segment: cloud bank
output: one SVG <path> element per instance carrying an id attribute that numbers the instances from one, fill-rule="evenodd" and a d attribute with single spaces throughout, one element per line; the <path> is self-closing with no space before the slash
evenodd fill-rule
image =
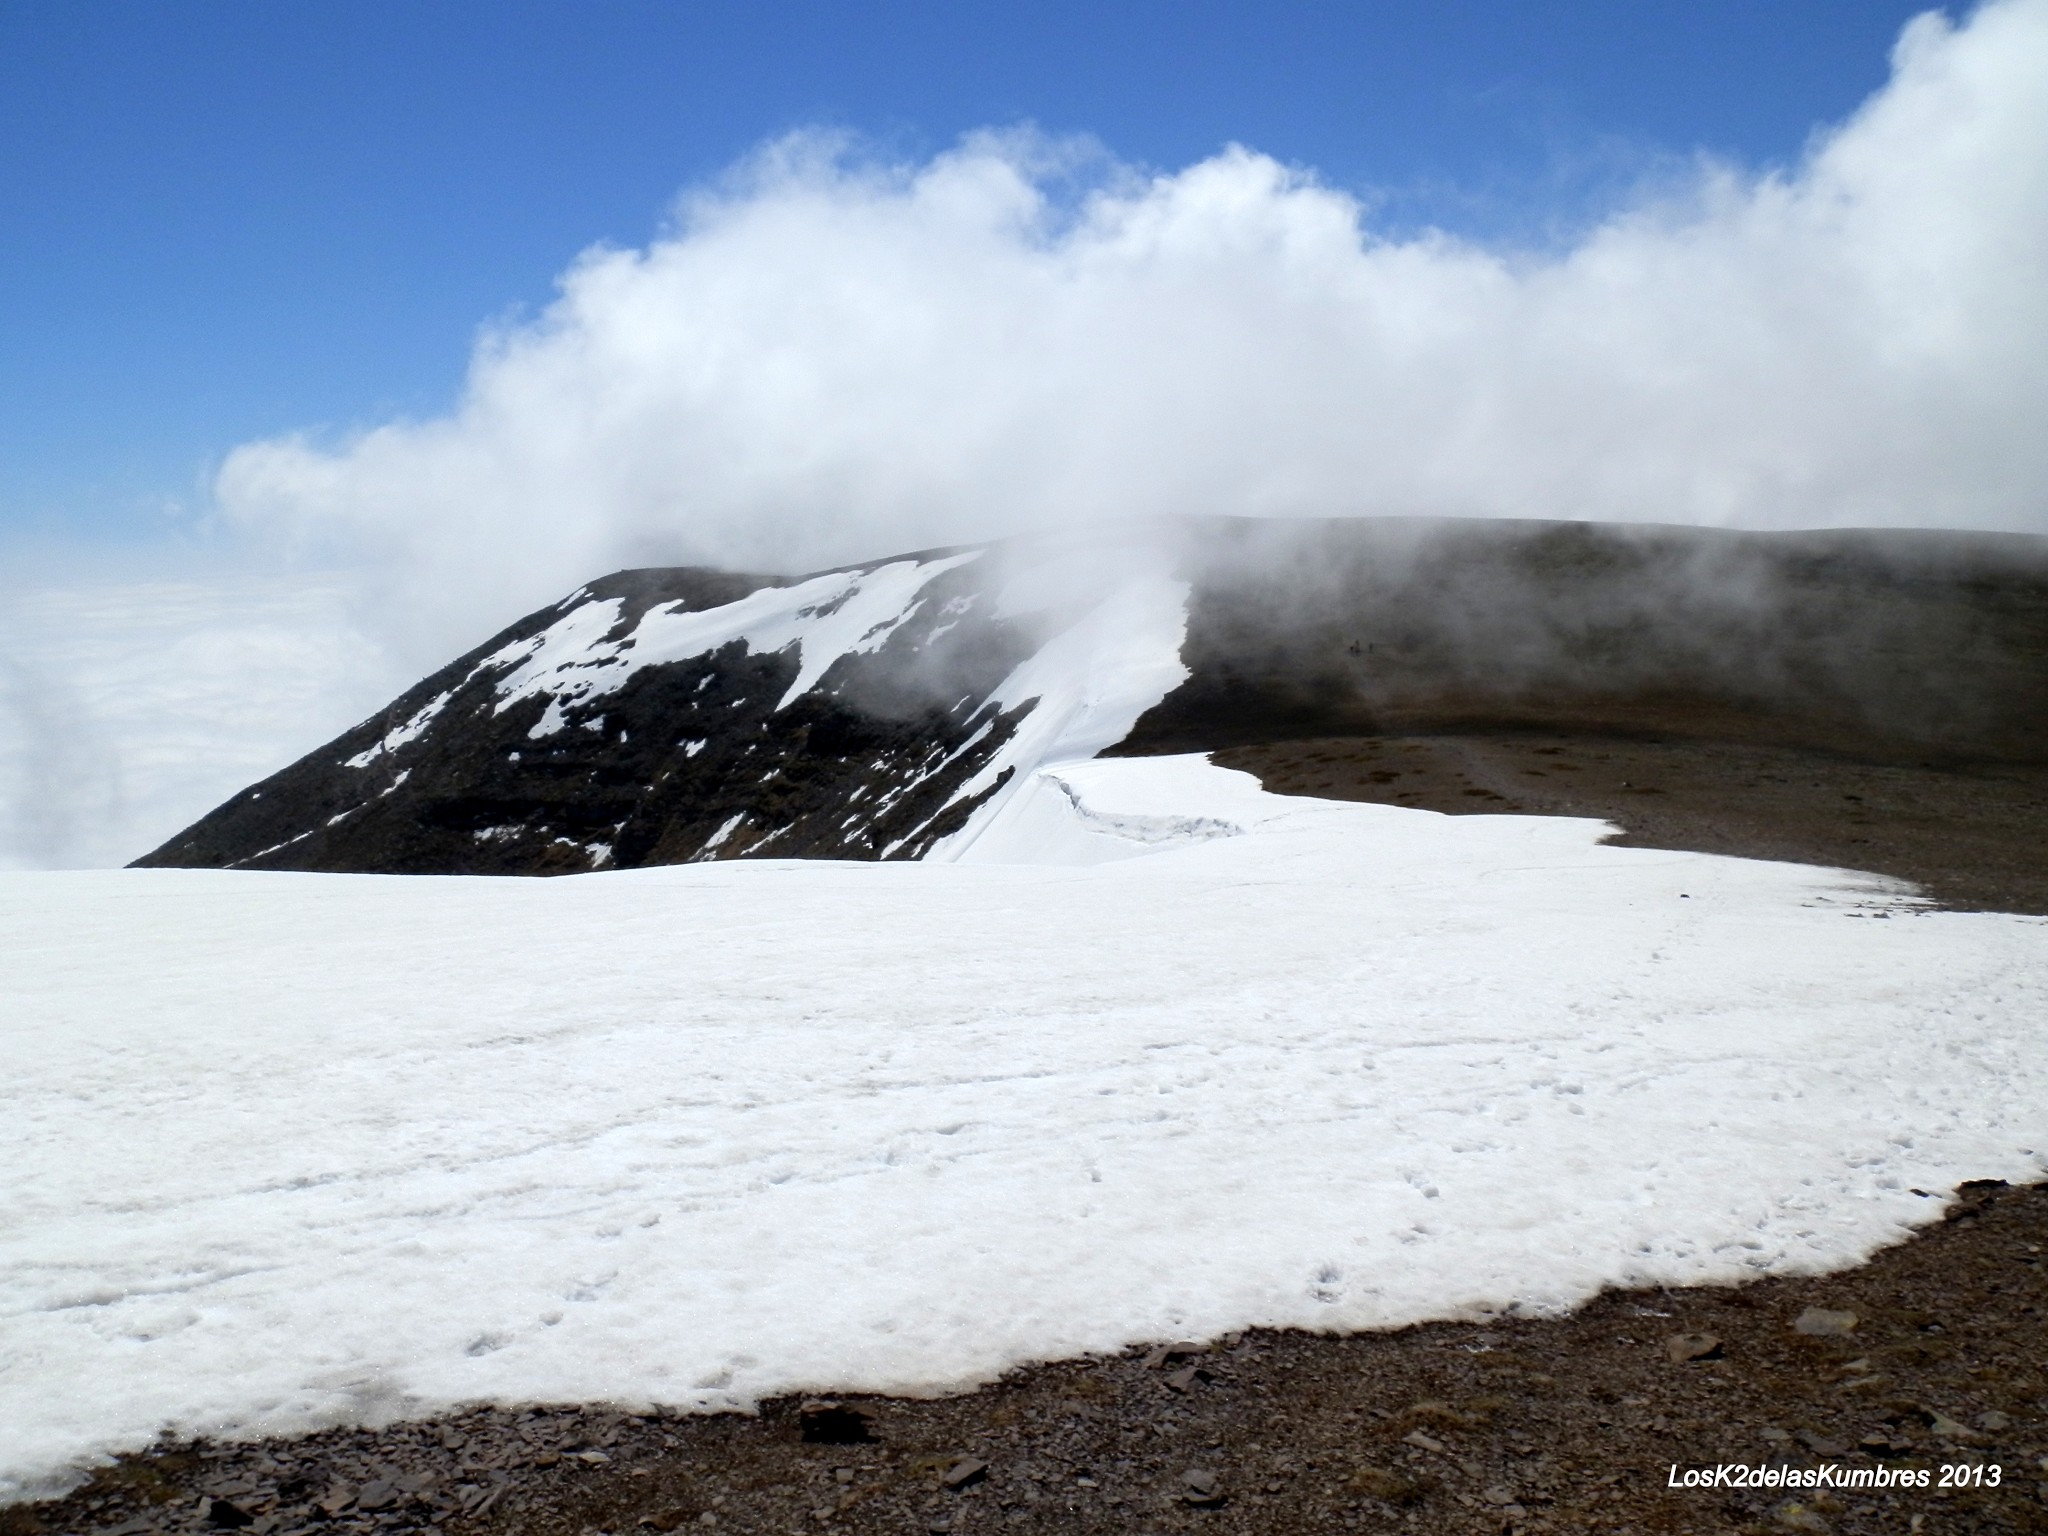
<path id="1" fill-rule="evenodd" d="M 1927 14 L 1903 31 L 1888 85 L 1790 167 L 1762 172 L 1703 163 L 1555 251 L 1506 253 L 1448 237 L 1381 239 L 1359 200 L 1246 148 L 1170 174 L 1146 174 L 1087 144 L 986 132 L 923 164 L 878 164 L 842 139 L 787 138 L 679 205 L 673 230 L 641 250 L 590 250 L 569 269 L 549 310 L 483 337 L 462 398 L 445 418 L 384 425 L 345 441 L 271 439 L 232 452 L 216 480 L 215 515 L 238 562 L 287 553 L 316 567 L 314 579 L 80 586 L 0 597 L 0 868 L 120 862 L 141 853 L 229 793 L 313 747 L 504 622 L 620 565 L 693 561 L 784 572 L 1057 524 L 1174 513 L 1519 515 L 1787 526 L 1890 524 L 2048 530 L 2048 0 L 1994 0 L 1958 24 Z"/>
<path id="2" fill-rule="evenodd" d="M 0 604 L 0 870 L 121 865 L 148 850 L 240 788 L 268 774 L 372 710 L 412 679 L 352 619 L 347 587 L 335 582 L 240 578 L 73 583 L 8 594 Z"/>
<path id="3" fill-rule="evenodd" d="M 404 612 L 428 612 L 426 661 L 588 577 L 629 562 L 696 561 L 784 571 L 1058 523 L 1170 513 L 1511 515 L 1773 526 L 1906 525 L 2048 530 L 2048 0 L 1994 0 L 1959 25 L 1930 12 L 1902 32 L 1888 85 L 1787 169 L 1755 174 L 1715 165 L 1608 219 L 1565 251 L 1517 256 L 1442 237 L 1376 239 L 1357 199 L 1239 147 L 1174 174 L 1147 176 L 1078 145 L 989 132 L 921 165 L 875 165 L 830 138 L 788 138 L 680 207 L 674 231 L 641 250 L 590 250 L 564 275 L 553 307 L 480 342 L 461 404 L 445 419 L 387 424 L 336 446 L 292 438 L 245 445 L 224 462 L 216 498 L 232 527 L 367 564 Z"/>

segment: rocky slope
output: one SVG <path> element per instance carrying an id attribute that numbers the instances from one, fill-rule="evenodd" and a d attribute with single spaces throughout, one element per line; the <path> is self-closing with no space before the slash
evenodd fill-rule
<path id="1" fill-rule="evenodd" d="M 1209 519 L 917 554 L 792 580 L 676 568 L 617 572 L 518 622 L 330 744 L 234 798 L 136 863 L 140 865 L 426 873 L 561 873 L 743 856 L 877 859 L 956 856 L 999 816 L 1007 789 L 1038 763 L 1095 754 L 1195 751 L 1299 739 L 1528 730 L 1759 744 L 1884 763 L 2048 763 L 2048 540 L 1883 532 L 1765 535 L 1647 526 L 1364 519 L 1323 522 Z"/>
<path id="2" fill-rule="evenodd" d="M 595 582 L 516 624 L 422 682 L 373 718 L 232 799 L 143 859 L 137 865 L 409 873 L 552 874 L 735 857 L 920 858 L 962 827 L 1025 767 L 1052 751 L 1085 756 L 1121 737 L 1136 714 L 1177 682 L 1182 589 L 1142 570 L 1095 569 L 1078 600 L 1034 564 L 1062 552 L 980 549 L 920 553 L 795 580 L 684 569 L 627 570 Z"/>
<path id="3" fill-rule="evenodd" d="M 1122 752 L 1182 751 L 1315 737 L 1537 729 L 1783 745 L 1882 761 L 2048 762 L 2048 538 L 1880 530 L 1763 534 L 1644 525 L 1398 519 L 1295 523 L 1242 519 L 1210 525 L 1180 544 L 1179 562 L 1193 589 L 1182 657 L 1191 677 L 1136 725 Z"/>

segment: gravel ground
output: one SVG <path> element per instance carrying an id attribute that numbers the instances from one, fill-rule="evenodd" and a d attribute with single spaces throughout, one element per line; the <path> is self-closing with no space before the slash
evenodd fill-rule
<path id="1" fill-rule="evenodd" d="M 1869 870 L 1916 882 L 1941 904 L 1960 909 L 2048 914 L 2048 765 L 1962 761 L 1876 761 L 1754 742 L 1528 730 L 1515 732 L 1389 735 L 1285 740 L 1218 750 L 1216 763 L 1254 773 L 1273 792 L 1388 803 L 1452 813 L 1520 813 L 1602 817 L 1623 826 L 1620 845 L 1669 848 Z"/>

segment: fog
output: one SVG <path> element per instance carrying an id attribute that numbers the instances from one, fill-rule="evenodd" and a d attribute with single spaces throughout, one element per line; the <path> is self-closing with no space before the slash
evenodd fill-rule
<path id="1" fill-rule="evenodd" d="M 371 566 L 435 658 L 595 573 L 624 564 L 689 561 L 786 571 L 1061 523 L 1185 513 L 1276 515 L 1416 514 L 1644 520 L 1762 527 L 1892 525 L 2048 530 L 2048 66 L 2048 0 L 2006 0 L 1956 26 L 1929 13 L 1900 36 L 1890 83 L 1791 167 L 1754 173 L 1706 162 L 1553 253 L 1494 252 L 1447 236 L 1378 240 L 1356 198 L 1243 147 L 1170 174 L 1149 175 L 1085 144 L 986 132 L 923 164 L 879 163 L 848 142 L 811 134 L 783 140 L 679 204 L 673 230 L 641 250 L 589 250 L 564 275 L 553 307 L 480 342 L 459 408 L 440 420 L 392 423 L 338 445 L 293 438 L 247 445 L 228 458 L 217 482 L 221 516 L 239 531 Z"/>
<path id="2" fill-rule="evenodd" d="M 226 456 L 214 488 L 213 537 L 264 582 L 169 592 L 159 584 L 0 598 L 0 866 L 113 862 L 140 853 L 208 805 L 350 724 L 376 702 L 519 615 L 621 565 L 692 562 L 783 572 L 1043 528 L 1168 515 L 1537 517 L 1759 527 L 1906 526 L 2048 531 L 2048 0 L 1996 0 L 1955 23 L 1931 12 L 1904 29 L 1886 86 L 1781 168 L 1698 162 L 1554 249 L 1496 250 L 1445 234 L 1382 239 L 1360 198 L 1243 146 L 1167 173 L 1120 163 L 1108 147 L 1019 130 L 981 132 L 926 162 L 897 164 L 841 136 L 792 135 L 679 200 L 670 227 L 642 249 L 590 249 L 568 266 L 551 307 L 482 334 L 460 398 L 444 417 L 247 443 Z"/>
<path id="3" fill-rule="evenodd" d="M 333 580 L 182 573 L 156 580 L 93 581 L 76 575 L 27 590 L 0 591 L 0 870 L 108 866 L 128 862 L 247 783 L 265 776 L 384 702 L 406 677 L 400 664 L 351 617 L 349 589 Z"/>

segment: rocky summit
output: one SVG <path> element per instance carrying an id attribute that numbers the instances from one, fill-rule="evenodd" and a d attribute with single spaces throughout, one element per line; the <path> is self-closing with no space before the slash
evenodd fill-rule
<path id="1" fill-rule="evenodd" d="M 1098 754 L 1202 751 L 1292 740 L 1543 731 L 1621 739 L 1738 742 L 1876 763 L 2048 763 L 2048 540 L 1988 535 L 1865 532 L 1750 534 L 1659 526 L 1409 519 L 1193 519 L 917 553 L 792 579 L 680 568 L 619 571 L 521 620 L 322 748 L 232 798 L 137 865 L 403 873 L 555 874 L 747 856 L 876 859 L 954 858 L 1002 817 L 1008 792 L 1037 765 Z"/>
<path id="2" fill-rule="evenodd" d="M 1161 579 L 1122 566 L 1072 600 L 1073 582 L 1049 579 L 1014 550 L 983 548 L 920 553 L 791 580 L 681 568 L 620 571 L 520 621 L 425 680 L 366 722 L 232 799 L 138 862 L 139 866 L 400 873 L 555 874 L 747 856 L 877 859 L 923 858 L 1047 751 L 1085 756 L 1118 738 L 1171 677 L 1122 708 L 1090 647 L 1115 649 L 1132 622 L 1158 631 L 1137 656 L 1173 669 L 1183 592 Z M 1068 676 L 1097 678 L 1085 698 L 1060 694 Z"/>

